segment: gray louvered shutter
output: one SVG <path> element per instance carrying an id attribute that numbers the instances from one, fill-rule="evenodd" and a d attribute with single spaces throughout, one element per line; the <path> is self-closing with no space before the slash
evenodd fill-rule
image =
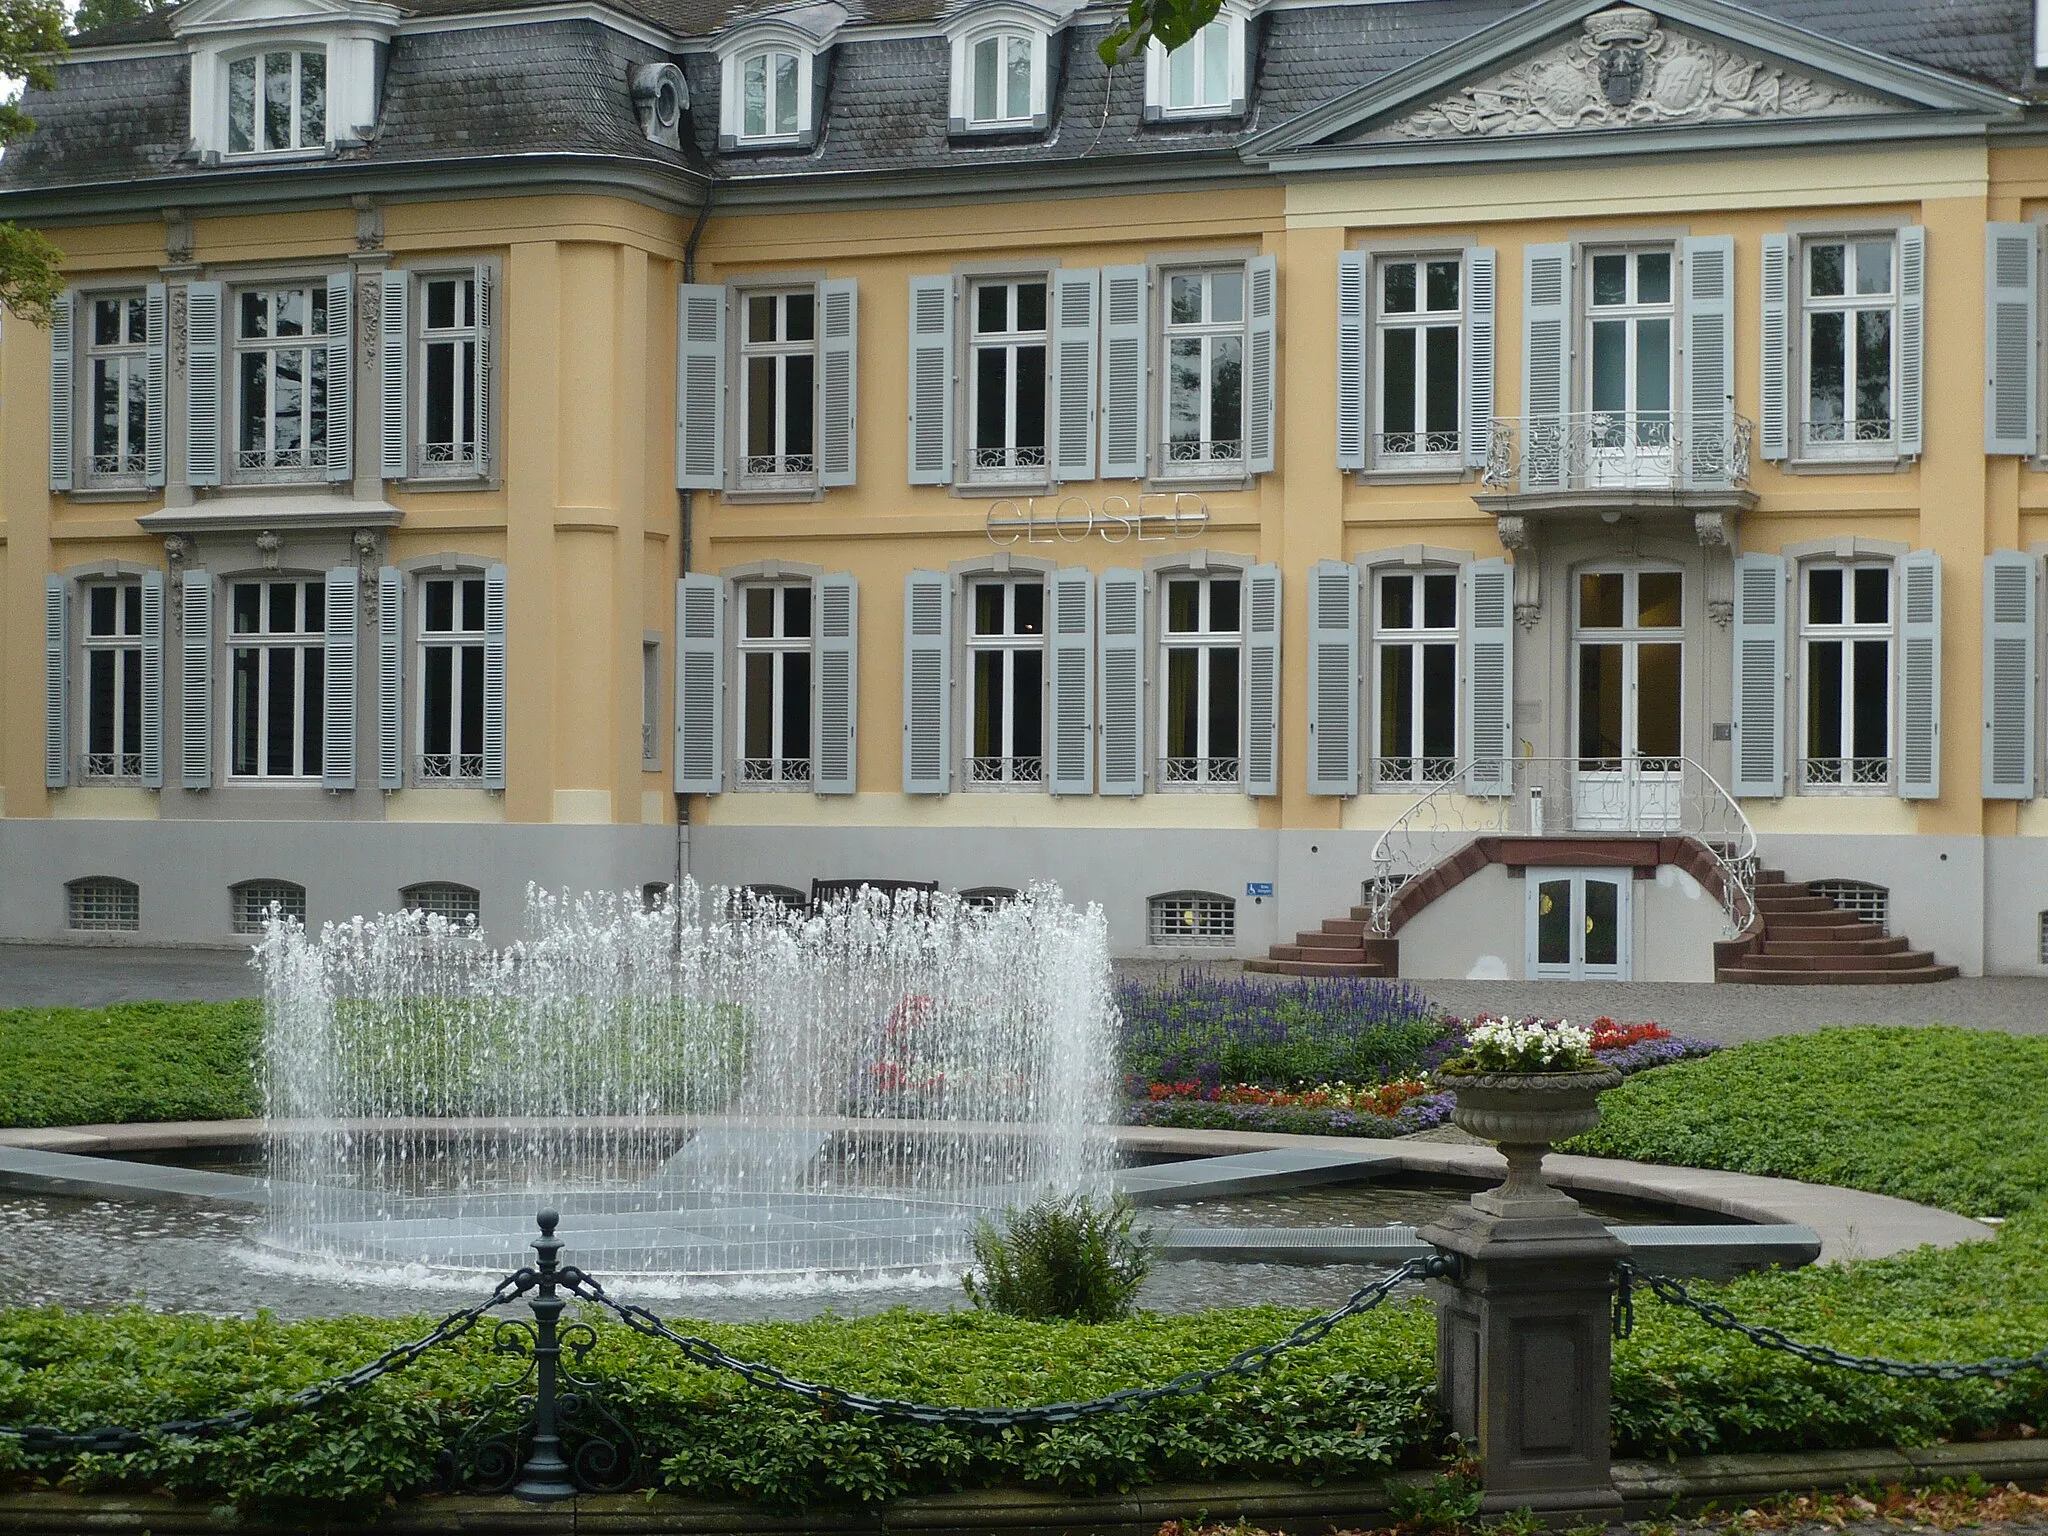
<path id="1" fill-rule="evenodd" d="M 404 788 L 403 721 L 403 640 L 404 580 L 398 569 L 386 566 L 378 572 L 378 789 L 391 792 Z"/>
<path id="2" fill-rule="evenodd" d="M 1050 792 L 1056 795 L 1087 795 L 1093 792 L 1094 662 L 1094 577 L 1085 567 L 1056 571 L 1047 579 L 1049 659 L 1045 716 L 1046 776 Z"/>
<path id="3" fill-rule="evenodd" d="M 326 412 L 326 438 L 324 446 L 326 477 L 331 483 L 351 480 L 354 476 L 352 411 L 353 371 L 352 274 L 344 271 L 330 274 L 326 281 L 327 342 L 324 361 Z"/>
<path id="4" fill-rule="evenodd" d="M 493 414 L 492 409 L 494 297 L 492 268 L 479 263 L 474 270 L 476 348 L 474 377 L 476 468 L 477 475 L 487 477 L 492 474 L 496 451 L 493 439 Z"/>
<path id="5" fill-rule="evenodd" d="M 163 572 L 146 571 L 141 578 L 142 622 L 142 673 L 141 778 L 145 788 L 161 790 L 165 782 L 164 738 L 166 585 Z"/>
<path id="6" fill-rule="evenodd" d="M 1791 352 L 1791 262 L 1790 237 L 1781 233 L 1763 236 L 1760 293 L 1762 325 L 1761 334 L 1759 452 L 1765 460 L 1783 460 L 1789 457 L 1791 426 L 1790 372 Z"/>
<path id="7" fill-rule="evenodd" d="M 1336 447 L 1338 468 L 1345 471 L 1361 471 L 1367 467 L 1366 436 L 1366 378 L 1367 360 L 1366 327 L 1367 259 L 1363 252 L 1345 250 L 1339 256 L 1337 299 L 1337 406 Z"/>
<path id="8" fill-rule="evenodd" d="M 1476 795 L 1505 795 L 1513 792 L 1513 629 L 1512 566 L 1504 558 L 1469 562 L 1462 570 L 1465 635 L 1466 705 L 1470 792 Z"/>
<path id="9" fill-rule="evenodd" d="M 1246 630 L 1244 680 L 1244 781 L 1247 795 L 1271 798 L 1279 794 L 1279 728 L 1281 673 L 1282 576 L 1279 565 L 1256 565 L 1247 574 Z"/>
<path id="10" fill-rule="evenodd" d="M 685 283 L 678 287 L 676 486 L 681 489 L 722 489 L 725 464 L 726 333 L 727 291 L 722 285 Z"/>
<path id="11" fill-rule="evenodd" d="M 856 484 L 857 428 L 857 281 L 850 279 L 827 280 L 818 285 L 822 324 L 820 331 L 819 442 L 818 479 L 821 487 L 850 486 Z"/>
<path id="12" fill-rule="evenodd" d="M 74 359 L 76 338 L 75 299 L 71 293 L 63 293 L 52 301 L 49 378 L 50 382 L 49 488 L 53 491 L 70 491 L 73 487 L 75 452 L 74 424 L 76 392 Z"/>
<path id="13" fill-rule="evenodd" d="M 485 627 L 483 699 L 483 780 L 486 789 L 504 790 L 507 783 L 507 690 L 508 674 L 507 631 L 508 571 L 504 564 L 490 564 L 485 571 Z"/>
<path id="14" fill-rule="evenodd" d="M 910 279 L 910 328 L 908 482 L 912 484 L 950 485 L 954 478 L 954 433 L 953 429 L 955 284 L 951 276 L 929 276 Z"/>
<path id="15" fill-rule="evenodd" d="M 677 581 L 676 609 L 677 661 L 674 756 L 676 793 L 715 794 L 723 790 L 724 628 L 726 582 L 720 577 L 688 572 Z"/>
<path id="16" fill-rule="evenodd" d="M 1052 478 L 1056 481 L 1085 481 L 1095 479 L 1097 366 L 1096 353 L 1099 274 L 1093 269 L 1062 269 L 1052 273 L 1052 315 L 1049 414 L 1052 431 Z"/>
<path id="17" fill-rule="evenodd" d="M 1145 266 L 1112 266 L 1101 269 L 1102 340 L 1099 477 L 1143 479 L 1148 464 L 1147 411 L 1148 354 L 1147 349 L 1149 277 Z"/>
<path id="18" fill-rule="evenodd" d="M 1734 432 L 1733 387 L 1733 238 L 1728 236 L 1698 236 L 1683 241 L 1685 317 L 1683 452 L 1680 468 L 1688 485 L 1716 489 L 1730 486 Z"/>
<path id="19" fill-rule="evenodd" d="M 2030 800 L 2035 794 L 2035 686 L 2037 638 L 2037 587 L 2039 558 L 2001 550 L 1984 557 L 1984 670 L 1983 689 L 1985 732 L 1982 767 L 1983 798 Z"/>
<path id="20" fill-rule="evenodd" d="M 1941 665 L 1941 557 L 1933 551 L 1916 551 L 1901 559 L 1901 613 L 1898 685 L 1899 747 L 1899 795 L 1906 799 L 1937 799 L 1940 793 Z"/>
<path id="21" fill-rule="evenodd" d="M 950 719 L 951 579 L 944 573 L 914 570 L 906 576 L 904 621 L 903 736 L 903 793 L 942 796 L 950 791 Z"/>
<path id="22" fill-rule="evenodd" d="M 1525 491 L 1558 490 L 1567 486 L 1571 358 L 1572 249 L 1567 243 L 1525 247 L 1523 397 L 1520 487 Z"/>
<path id="23" fill-rule="evenodd" d="M 1247 264 L 1247 351 L 1243 401 L 1245 441 L 1243 447 L 1247 469 L 1254 474 L 1273 472 L 1276 462 L 1277 332 L 1277 257 L 1268 255 L 1252 258 Z"/>
<path id="24" fill-rule="evenodd" d="M 145 289 L 145 336 L 146 344 L 144 457 L 146 484 L 153 488 L 163 486 L 167 479 L 168 305 L 168 289 L 162 282 L 151 282 Z"/>
<path id="25" fill-rule="evenodd" d="M 49 574 L 46 578 L 45 647 L 45 786 L 59 789 L 69 784 L 69 702 L 70 582 L 64 577 Z"/>
<path id="26" fill-rule="evenodd" d="M 1987 454 L 2034 455 L 2038 439 L 2038 340 L 2039 226 L 2026 223 L 1994 223 L 1986 225 L 1986 338 L 1985 450 Z"/>
<path id="27" fill-rule="evenodd" d="M 1497 257 L 1493 247 L 1470 248 L 1464 253 L 1463 278 L 1465 334 L 1463 352 L 1463 458 L 1467 467 L 1484 469 L 1490 457 L 1495 401 L 1497 341 L 1496 311 L 1497 293 Z"/>
<path id="28" fill-rule="evenodd" d="M 1100 575 L 1098 617 L 1099 733 L 1098 754 L 1100 794 L 1136 796 L 1144 793 L 1143 724 L 1144 577 L 1137 570 L 1109 569 Z"/>
<path id="29" fill-rule="evenodd" d="M 323 700 L 323 786 L 331 790 L 355 789 L 358 727 L 357 688 L 359 653 L 359 576 L 355 566 L 342 566 L 325 573 L 325 670 Z"/>
<path id="30" fill-rule="evenodd" d="M 818 795 L 852 795 L 857 788 L 857 641 L 858 627 L 856 579 L 851 574 L 840 573 L 819 577 L 814 586 L 814 661 L 813 788 Z"/>
<path id="31" fill-rule="evenodd" d="M 1923 360 L 1925 265 L 1925 229 L 1917 225 L 1899 230 L 1899 312 L 1897 350 L 1898 362 L 1896 420 L 1897 450 L 1901 456 L 1918 456 L 1922 451 L 1923 429 Z"/>
<path id="32" fill-rule="evenodd" d="M 1359 788 L 1358 712 L 1359 684 L 1359 570 L 1347 561 L 1318 561 L 1310 573 L 1309 728 L 1308 789 L 1312 795 L 1356 796 Z"/>
<path id="33" fill-rule="evenodd" d="M 186 570 L 181 577 L 181 671 L 180 675 L 181 783 L 187 790 L 207 790 L 213 784 L 213 580 L 209 572 Z"/>
<path id="34" fill-rule="evenodd" d="M 379 330 L 380 387 L 379 450 L 379 475 L 385 479 L 404 479 L 409 472 L 408 429 L 409 319 L 410 277 L 406 271 L 385 271 L 381 276 Z"/>
<path id="35" fill-rule="evenodd" d="M 186 483 L 194 487 L 219 485 L 221 478 L 223 394 L 224 289 L 220 281 L 192 282 L 187 286 L 186 407 Z"/>
<path id="36" fill-rule="evenodd" d="M 1780 555 L 1744 554 L 1734 561 L 1733 682 L 1734 735 L 1731 792 L 1743 798 L 1780 798 L 1784 793 L 1787 563 Z"/>

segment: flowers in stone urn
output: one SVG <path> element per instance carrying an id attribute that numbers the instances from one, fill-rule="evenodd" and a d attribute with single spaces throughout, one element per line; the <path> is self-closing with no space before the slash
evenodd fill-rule
<path id="1" fill-rule="evenodd" d="M 1593 1032 L 1561 1020 L 1555 1022 L 1532 1018 L 1520 1021 L 1486 1018 L 1476 1021 L 1468 1030 L 1465 1050 L 1445 1062 L 1440 1071 L 1449 1076 L 1480 1074 L 1546 1075 L 1595 1071 L 1602 1067 L 1593 1054 Z"/>

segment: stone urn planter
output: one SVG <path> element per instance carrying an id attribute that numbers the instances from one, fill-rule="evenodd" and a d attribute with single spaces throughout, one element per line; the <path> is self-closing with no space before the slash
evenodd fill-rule
<path id="1" fill-rule="evenodd" d="M 1543 1073 L 1441 1072 L 1438 1081 L 1456 1094 L 1452 1123 L 1476 1137 L 1495 1143 L 1508 1163 L 1508 1177 L 1500 1187 L 1473 1197 L 1472 1205 L 1497 1216 L 1537 1216 L 1569 1213 L 1577 1209 L 1576 1202 L 1549 1185 L 1542 1172 L 1542 1161 L 1554 1145 L 1592 1128 L 1600 1118 L 1598 1095 L 1621 1084 L 1622 1074 L 1605 1066 L 1585 1070 Z"/>

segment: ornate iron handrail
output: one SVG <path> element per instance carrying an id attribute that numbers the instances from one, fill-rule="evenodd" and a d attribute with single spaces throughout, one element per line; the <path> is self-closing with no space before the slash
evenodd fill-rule
<path id="1" fill-rule="evenodd" d="M 1590 411 L 1531 417 L 1493 418 L 1481 486 L 1501 491 L 1666 490 L 1723 490 L 1744 487 L 1749 482 L 1754 423 L 1735 414 L 1724 431 L 1721 423 L 1690 420 L 1681 412 Z"/>
<path id="2" fill-rule="evenodd" d="M 1403 888 L 1482 836 L 1675 835 L 1691 837 L 1707 849 L 1721 875 L 1721 896 L 1731 935 L 1746 929 L 1754 914 L 1757 834 L 1737 801 L 1711 772 L 1690 758 L 1583 759 L 1574 757 L 1493 759 L 1464 763 L 1405 809 L 1376 841 L 1363 893 L 1373 934 L 1389 936 L 1394 902 Z"/>

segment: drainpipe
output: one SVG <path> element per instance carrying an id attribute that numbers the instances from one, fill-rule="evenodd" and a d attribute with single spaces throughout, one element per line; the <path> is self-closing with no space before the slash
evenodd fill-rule
<path id="1" fill-rule="evenodd" d="M 707 174 L 702 202 L 686 242 L 683 258 L 683 282 L 694 282 L 696 273 L 696 253 L 712 210 L 715 192 L 715 180 Z M 686 575 L 691 571 L 693 537 L 693 491 L 679 488 L 679 532 L 678 575 Z M 678 894 L 687 872 L 687 831 L 689 824 L 689 796 L 681 792 L 675 794 L 677 834 L 674 888 Z M 672 653 L 672 663 L 679 664 L 680 634 Z M 682 921 L 679 906 L 676 920 Z"/>

